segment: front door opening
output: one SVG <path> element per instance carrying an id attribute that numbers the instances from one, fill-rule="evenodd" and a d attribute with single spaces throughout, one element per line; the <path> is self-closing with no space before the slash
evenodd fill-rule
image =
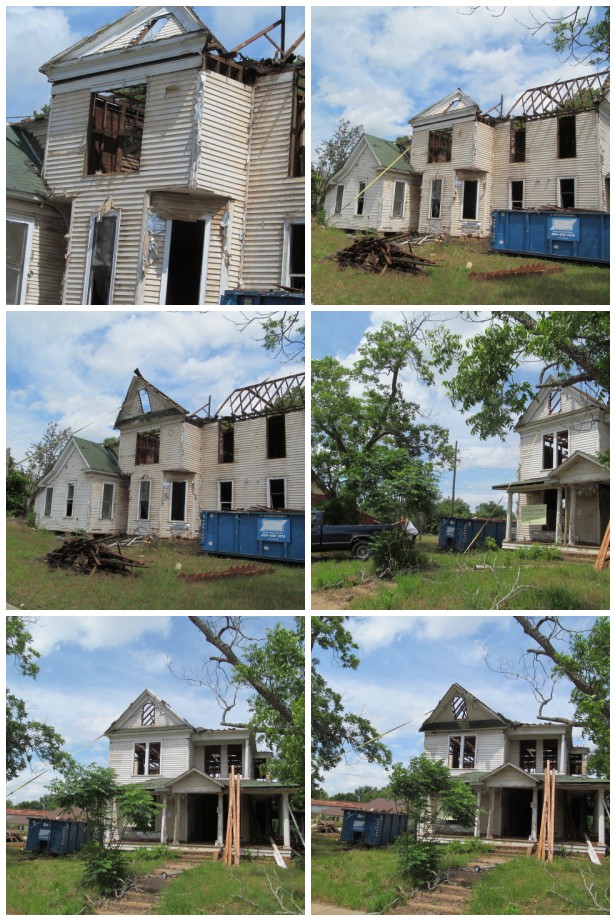
<path id="1" fill-rule="evenodd" d="M 478 180 L 464 180 L 463 194 L 462 219 L 467 220 L 477 220 Z"/>
<path id="2" fill-rule="evenodd" d="M 188 809 L 188 841 L 195 843 L 204 843 L 215 844 L 218 834 L 218 795 L 206 794 L 189 794 L 187 803 Z"/>
<path id="3" fill-rule="evenodd" d="M 179 482 L 172 482 L 171 487 L 171 521 L 178 522 L 183 522 L 186 518 L 186 480 Z"/>
<path id="4" fill-rule="evenodd" d="M 170 243 L 167 268 L 166 295 L 165 301 L 166 305 L 197 305 L 202 302 L 201 296 L 204 259 L 205 231 L 206 221 L 200 220 L 192 222 L 177 220 L 167 222 L 170 227 Z"/>
<path id="5" fill-rule="evenodd" d="M 532 821 L 532 800 L 533 794 L 531 789 L 511 788 L 502 790 L 502 806 L 503 810 L 502 821 L 502 836 L 528 838 L 531 833 Z"/>

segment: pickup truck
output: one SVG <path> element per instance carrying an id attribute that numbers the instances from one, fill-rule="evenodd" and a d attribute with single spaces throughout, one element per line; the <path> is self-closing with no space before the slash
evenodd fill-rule
<path id="1" fill-rule="evenodd" d="M 311 517 L 311 552 L 318 552 L 338 550 L 350 551 L 354 557 L 366 561 L 370 555 L 370 544 L 375 534 L 385 531 L 390 531 L 399 526 L 403 526 L 409 539 L 414 542 L 418 533 L 417 529 L 408 521 L 403 524 L 378 524 L 360 525 L 356 524 L 332 525 L 322 525 L 322 511 L 313 511 Z"/>

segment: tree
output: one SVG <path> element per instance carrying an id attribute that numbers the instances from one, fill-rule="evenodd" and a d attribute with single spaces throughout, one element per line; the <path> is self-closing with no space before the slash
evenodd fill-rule
<path id="1" fill-rule="evenodd" d="M 6 764 L 7 780 L 12 780 L 36 759 L 57 769 L 62 769 L 72 763 L 72 757 L 62 750 L 63 738 L 49 725 L 29 718 L 25 702 L 17 697 L 7 687 L 6 746 Z M 13 658 L 15 672 L 35 680 L 40 669 L 36 661 L 40 656 L 32 644 L 32 637 L 26 626 L 33 621 L 21 617 L 9 616 L 6 620 L 6 655 Z"/>
<path id="2" fill-rule="evenodd" d="M 312 212 L 316 213 L 321 207 L 329 180 L 343 165 L 364 132 L 363 124 L 354 127 L 348 119 L 341 119 L 332 137 L 322 142 L 316 149 L 317 160 L 312 169 Z"/>
<path id="3" fill-rule="evenodd" d="M 31 480 L 24 472 L 12 464 L 7 472 L 6 487 L 6 507 L 7 513 L 11 516 L 24 516 L 27 512 L 28 497 L 30 493 L 31 485 Z"/>
<path id="4" fill-rule="evenodd" d="M 606 399 L 610 389 L 610 311 L 538 311 L 534 314 L 524 311 L 494 311 L 484 320 L 477 314 L 465 314 L 469 321 L 486 323 L 486 329 L 463 343 L 461 336 L 442 326 L 430 333 L 433 365 L 444 374 L 452 371 L 452 376 L 444 382 L 453 403 L 465 412 L 479 408 L 468 420 L 471 431 L 484 439 L 493 436 L 503 437 L 534 397 L 535 389 L 523 376 L 520 370 L 521 364 L 535 359 L 543 365 L 539 388 L 564 387 L 581 383 L 595 398 Z"/>
<path id="5" fill-rule="evenodd" d="M 450 517 L 452 513 L 452 497 L 439 497 L 430 512 L 423 532 L 434 534 L 439 534 L 441 522 L 442 518 Z M 455 497 L 454 517 L 471 517 L 471 512 L 469 504 L 465 500 Z"/>
<path id="6" fill-rule="evenodd" d="M 493 500 L 489 500 L 476 505 L 474 513 L 476 517 L 495 518 L 499 518 L 506 515 L 501 504 Z"/>
<path id="7" fill-rule="evenodd" d="M 301 363 L 305 357 L 305 327 L 303 315 L 300 311 L 270 311 L 251 314 L 241 314 L 242 320 L 231 320 L 237 327 L 243 331 L 251 327 L 256 327 L 261 331 L 256 340 L 261 342 L 265 350 L 273 357 L 281 360 L 285 363 Z"/>
<path id="8" fill-rule="evenodd" d="M 364 755 L 368 761 L 385 765 L 390 763 L 391 755 L 386 745 L 381 742 L 376 731 L 367 719 L 349 712 L 344 707 L 342 697 L 331 688 L 319 671 L 320 659 L 314 656 L 315 649 L 330 653 L 337 666 L 357 670 L 360 661 L 353 652 L 357 647 L 344 624 L 347 617 L 313 617 L 311 642 L 312 656 L 311 678 L 312 730 L 312 773 L 313 795 L 319 795 L 324 773 L 338 765 L 344 757 L 352 753 Z"/>
<path id="9" fill-rule="evenodd" d="M 61 452 L 72 436 L 71 428 L 61 429 L 57 422 L 49 422 L 43 436 L 39 442 L 31 445 L 24 462 L 25 470 L 33 483 L 32 494 L 40 481 L 53 467 Z"/>

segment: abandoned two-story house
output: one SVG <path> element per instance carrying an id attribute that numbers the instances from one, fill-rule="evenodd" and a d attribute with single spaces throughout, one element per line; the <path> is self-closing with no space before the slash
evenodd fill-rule
<path id="1" fill-rule="evenodd" d="M 240 832 L 241 847 L 270 847 L 271 837 L 279 845 L 283 854 L 290 857 L 290 823 L 289 798 L 299 787 L 284 785 L 267 779 L 267 764 L 272 752 L 257 752 L 254 735 L 246 728 L 209 728 L 193 726 L 174 711 L 169 704 L 147 689 L 104 732 L 110 743 L 108 764 L 121 784 L 138 784 L 149 790 L 161 807 L 151 832 L 127 833 L 142 841 L 158 841 L 164 844 L 201 844 L 222 847 L 225 839 L 230 769 L 241 775 Z"/>
<path id="2" fill-rule="evenodd" d="M 564 548 L 574 547 L 575 552 L 582 552 L 584 547 L 599 547 L 609 521 L 610 497 L 610 473 L 601 456 L 608 450 L 610 442 L 610 414 L 608 406 L 574 386 L 558 387 L 552 377 L 541 388 L 515 427 L 520 436 L 520 461 L 517 480 L 493 486 L 495 490 L 505 491 L 508 497 L 506 533 L 503 546 L 510 548 L 531 542 L 555 543 Z M 514 496 L 518 496 L 516 540 L 512 541 L 512 516 Z"/>
<path id="3" fill-rule="evenodd" d="M 190 7 L 138 7 L 50 60 L 40 68 L 51 84 L 51 104 L 46 136 L 43 175 L 48 203 L 65 221 L 67 241 L 56 253 L 57 264 L 64 264 L 63 281 L 40 302 L 74 304 L 159 304 L 182 305 L 218 304 L 228 288 L 304 288 L 305 203 L 304 198 L 304 63 L 291 52 L 300 42 L 285 51 L 268 36 L 277 50 L 273 61 L 254 61 L 240 52 L 253 38 L 228 52 Z M 24 249 L 20 268 L 23 276 L 36 275 L 38 263 Z"/>
<path id="4" fill-rule="evenodd" d="M 558 722 L 524 723 L 512 720 L 493 710 L 455 682 L 442 698 L 420 728 L 424 735 L 425 752 L 429 759 L 442 761 L 450 768 L 452 776 L 467 783 L 476 794 L 479 809 L 474 827 L 465 829 L 449 823 L 444 832 L 496 838 L 537 839 L 542 807 L 545 765 L 548 761 L 556 772 L 555 839 L 559 843 L 581 843 L 585 848 L 585 834 L 589 835 L 598 851 L 604 853 L 606 842 L 606 818 L 605 797 L 609 790 L 609 780 L 587 775 L 587 748 L 573 746 L 570 726 Z"/>
<path id="5" fill-rule="evenodd" d="M 49 530 L 71 532 L 80 529 L 93 533 L 147 533 L 161 537 L 182 536 L 193 538 L 199 535 L 201 509 L 227 511 L 257 507 L 302 510 L 304 506 L 305 403 L 303 373 L 236 389 L 214 415 L 191 413 L 142 377 L 137 368 L 114 425 L 120 432 L 118 446 L 107 447 L 72 436 L 50 472 L 40 482 L 34 507 L 38 526 Z"/>

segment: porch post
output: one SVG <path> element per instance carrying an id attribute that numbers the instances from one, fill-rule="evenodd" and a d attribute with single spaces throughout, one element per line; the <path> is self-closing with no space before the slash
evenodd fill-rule
<path id="1" fill-rule="evenodd" d="M 561 774 L 567 774 L 566 752 L 567 754 L 565 734 L 562 734 L 560 741 L 560 747 L 559 760 L 557 772 Z"/>
<path id="2" fill-rule="evenodd" d="M 538 837 L 538 798 L 539 790 L 536 784 L 533 789 L 531 809 L 532 813 L 531 818 L 531 836 L 534 841 L 537 841 Z"/>
<path id="3" fill-rule="evenodd" d="M 489 804 L 488 819 L 486 836 L 488 839 L 492 839 L 493 833 L 493 817 L 495 805 L 495 788 L 489 788 Z"/>
<path id="4" fill-rule="evenodd" d="M 513 498 L 513 493 L 509 491 L 508 495 L 508 499 L 506 521 L 505 542 L 510 542 L 512 534 L 512 520 Z"/>
<path id="5" fill-rule="evenodd" d="M 162 798 L 162 804 L 161 829 L 161 833 L 160 840 L 162 844 L 166 844 L 167 836 L 167 811 L 168 797 L 165 793 Z"/>
<path id="6" fill-rule="evenodd" d="M 250 750 L 249 746 L 250 744 L 249 738 L 244 741 L 243 752 L 242 775 L 245 779 L 250 779 L 252 778 L 250 770 L 250 760 L 249 756 Z"/>
<path id="7" fill-rule="evenodd" d="M 605 802 L 604 789 L 600 787 L 596 792 L 595 807 L 597 814 L 598 843 L 604 845 L 605 843 L 605 809 L 604 804 Z"/>
<path id="8" fill-rule="evenodd" d="M 555 543 L 558 544 L 564 542 L 562 531 L 562 506 L 563 490 L 560 486 L 557 490 L 556 511 L 555 539 Z"/>
<path id="9" fill-rule="evenodd" d="M 481 803 L 482 791 L 479 787 L 476 794 L 477 804 L 477 811 L 475 820 L 474 833 L 474 837 L 480 837 L 480 813 Z"/>
<path id="10" fill-rule="evenodd" d="M 288 792 L 283 792 L 281 796 L 281 818 L 283 837 L 283 843 L 284 847 L 289 848 L 290 846 L 290 826 L 289 803 Z"/>
<path id="11" fill-rule="evenodd" d="M 576 542 L 576 529 L 575 525 L 576 517 L 576 510 L 577 488 L 574 484 L 569 487 L 570 502 L 569 523 L 568 543 L 573 546 Z"/>
<path id="12" fill-rule="evenodd" d="M 223 819 L 224 815 L 224 810 L 223 806 L 224 800 L 224 794 L 222 791 L 218 793 L 217 822 L 217 845 L 222 846 L 224 843 L 224 823 Z"/>
<path id="13" fill-rule="evenodd" d="M 181 796 L 178 792 L 174 796 L 174 805 L 175 809 L 174 818 L 173 841 L 173 845 L 179 845 L 180 812 L 181 804 Z"/>

